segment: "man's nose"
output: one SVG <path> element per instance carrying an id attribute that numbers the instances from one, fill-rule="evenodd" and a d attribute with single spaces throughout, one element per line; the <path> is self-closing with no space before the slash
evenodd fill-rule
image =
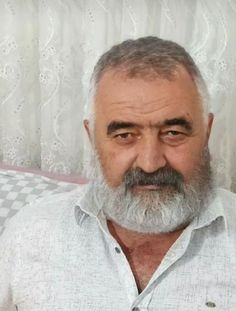
<path id="1" fill-rule="evenodd" d="M 143 140 L 139 147 L 138 154 L 136 158 L 136 162 L 135 165 L 138 169 L 139 168 L 148 173 L 152 173 L 156 171 L 160 168 L 165 167 L 167 163 L 164 152 L 164 147 L 157 137 L 151 137 L 151 138 Z"/>

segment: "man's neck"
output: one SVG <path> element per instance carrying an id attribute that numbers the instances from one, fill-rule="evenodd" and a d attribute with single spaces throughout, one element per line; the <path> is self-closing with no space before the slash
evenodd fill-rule
<path id="1" fill-rule="evenodd" d="M 158 247 L 159 249 L 164 248 L 168 248 L 168 250 L 171 246 L 177 239 L 180 235 L 184 229 L 180 229 L 173 232 L 157 234 L 153 234 L 141 233 L 130 230 L 123 227 L 111 221 L 108 221 L 108 227 L 111 234 L 117 241 L 120 245 L 123 248 L 134 249 L 141 246 L 145 243 L 147 242 L 154 243 L 159 246 Z"/>
<path id="2" fill-rule="evenodd" d="M 175 231 L 175 232 L 159 234 L 147 234 L 135 232 L 124 228 L 108 220 L 108 227 L 111 234 L 114 237 L 121 247 L 129 263 L 137 284 L 137 286 L 140 292 L 145 288 L 151 277 L 155 271 L 170 248 L 182 233 L 183 229 Z"/>

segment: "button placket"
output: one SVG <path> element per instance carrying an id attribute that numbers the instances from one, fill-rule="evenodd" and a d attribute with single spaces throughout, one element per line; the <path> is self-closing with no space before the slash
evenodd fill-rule
<path id="1" fill-rule="evenodd" d="M 136 283 L 129 264 L 125 255 L 122 250 L 120 246 L 115 243 L 112 248 L 112 249 L 119 273 L 121 279 L 126 289 L 128 299 L 132 305 L 133 303 L 136 298 L 138 294 Z"/>

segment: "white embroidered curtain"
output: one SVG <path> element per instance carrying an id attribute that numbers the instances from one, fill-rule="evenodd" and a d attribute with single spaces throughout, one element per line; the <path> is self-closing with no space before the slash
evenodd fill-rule
<path id="1" fill-rule="evenodd" d="M 202 71 L 207 82 L 211 95 L 211 106 L 216 118 L 211 139 L 210 147 L 214 162 L 217 168 L 217 177 L 219 185 L 236 190 L 236 139 L 236 78 L 236 0 L 63 0 L 0 0 L 0 161 L 7 164 L 23 166 L 39 167 L 43 170 L 65 173 L 81 173 L 83 156 L 86 160 L 86 145 L 83 141 L 82 121 L 85 109 L 89 77 L 93 67 L 99 56 L 108 48 L 124 39 L 150 35 L 155 35 L 178 42 L 190 52 Z"/>

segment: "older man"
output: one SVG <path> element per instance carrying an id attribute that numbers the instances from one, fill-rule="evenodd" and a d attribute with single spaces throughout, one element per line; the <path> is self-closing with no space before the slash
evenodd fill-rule
<path id="1" fill-rule="evenodd" d="M 141 310 L 182 311 L 210 309 L 236 311 L 236 197 L 231 193 L 214 187 L 209 160 L 208 143 L 213 117 L 208 110 L 208 98 L 206 86 L 198 69 L 191 58 L 184 49 L 175 43 L 150 36 L 134 40 L 129 40 L 115 46 L 101 57 L 96 66 L 92 77 L 90 118 L 84 122 L 93 149 L 91 183 L 76 193 L 55 197 L 26 208 L 15 217 L 2 238 L 0 260 L 0 310 L 37 311 L 56 310 L 104 310 Z"/>

